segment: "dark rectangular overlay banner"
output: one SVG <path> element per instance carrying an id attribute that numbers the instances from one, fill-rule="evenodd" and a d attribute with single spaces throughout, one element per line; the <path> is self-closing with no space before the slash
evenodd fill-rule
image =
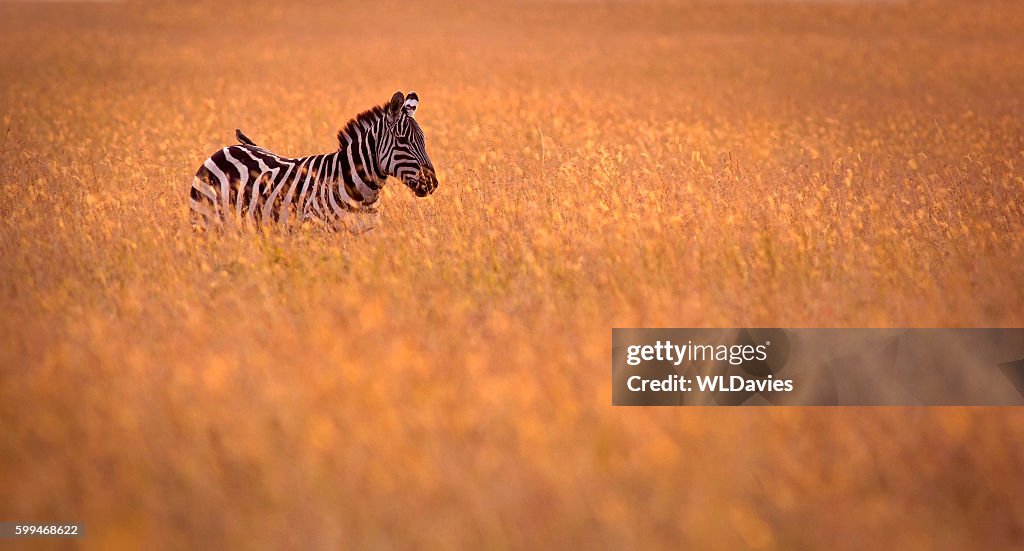
<path id="1" fill-rule="evenodd" d="M 613 405 L 629 406 L 660 405 L 688 406 L 729 405 L 1024 405 L 1024 329 L 615 329 L 612 333 L 612 369 Z"/>

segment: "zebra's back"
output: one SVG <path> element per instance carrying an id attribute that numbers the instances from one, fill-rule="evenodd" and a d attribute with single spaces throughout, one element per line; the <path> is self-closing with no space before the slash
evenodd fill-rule
<path id="1" fill-rule="evenodd" d="M 255 145 L 241 144 L 226 147 L 215 152 L 200 166 L 193 180 L 189 201 L 193 225 L 205 228 L 238 222 L 258 227 L 275 221 L 287 225 L 289 218 L 295 218 L 297 200 L 313 191 L 312 187 L 322 181 L 323 169 L 327 168 L 324 155 L 299 158 L 285 158 Z"/>

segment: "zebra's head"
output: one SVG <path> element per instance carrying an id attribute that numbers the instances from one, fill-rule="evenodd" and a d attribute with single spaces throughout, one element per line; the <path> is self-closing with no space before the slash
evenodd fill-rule
<path id="1" fill-rule="evenodd" d="M 435 171 L 426 151 L 424 134 L 414 117 L 418 102 L 418 97 L 415 92 L 410 92 L 407 97 L 400 91 L 395 93 L 386 107 L 384 137 L 378 141 L 378 158 L 382 164 L 381 169 L 385 174 L 399 178 L 421 198 L 433 193 L 438 185 Z"/>

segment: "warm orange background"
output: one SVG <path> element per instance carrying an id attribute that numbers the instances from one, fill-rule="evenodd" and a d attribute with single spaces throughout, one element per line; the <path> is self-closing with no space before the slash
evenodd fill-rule
<path id="1" fill-rule="evenodd" d="M 87 549 L 186 548 L 712 548 L 1005 548 L 1024 540 L 1024 414 L 1012 409 L 798 410 L 615 409 L 610 406 L 611 326 L 1024 326 L 1024 8 L 1015 3 L 539 2 L 433 3 L 0 3 L 0 408 L 0 519 L 85 521 Z M 308 228 L 286 236 L 194 236 L 186 222 L 186 194 L 196 167 L 240 127 L 259 143 L 288 156 L 329 151 L 347 118 L 400 90 L 420 92 L 420 119 L 442 187 L 428 200 L 389 184 L 381 227 L 360 237 Z"/>

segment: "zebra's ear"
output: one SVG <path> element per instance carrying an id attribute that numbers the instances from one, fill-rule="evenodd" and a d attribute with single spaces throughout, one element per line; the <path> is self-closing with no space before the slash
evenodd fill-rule
<path id="1" fill-rule="evenodd" d="M 418 105 L 418 96 L 414 91 L 410 91 L 410 93 L 406 96 L 403 108 L 406 114 L 411 117 L 415 117 L 415 113 Z"/>
<path id="2" fill-rule="evenodd" d="M 390 101 L 388 106 L 388 110 L 391 115 L 397 115 L 400 111 L 402 109 L 405 98 L 402 92 L 398 90 L 392 97 Z"/>

